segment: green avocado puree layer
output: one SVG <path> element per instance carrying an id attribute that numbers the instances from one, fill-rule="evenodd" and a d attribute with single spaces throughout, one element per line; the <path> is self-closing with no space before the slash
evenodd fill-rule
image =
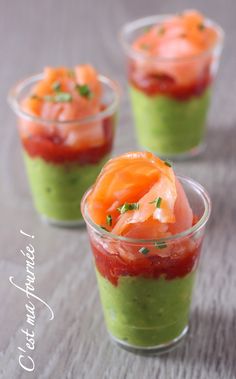
<path id="1" fill-rule="evenodd" d="M 97 277 L 102 305 L 108 330 L 112 336 L 132 346 L 139 347 L 152 347 L 167 343 L 172 341 L 180 335 L 188 324 L 189 311 L 190 307 L 195 274 L 195 272 L 188 274 L 184 277 L 167 280 L 162 277 L 157 279 L 150 278 L 146 278 L 139 276 L 121 276 L 116 287 L 96 270 Z"/>
<path id="2" fill-rule="evenodd" d="M 38 212 L 42 215 L 50 219 L 57 221 L 74 221 L 82 219 L 80 204 L 82 197 L 85 192 L 94 182 L 97 176 L 100 172 L 108 157 L 104 158 L 97 164 L 91 164 L 81 165 L 77 163 L 68 163 L 56 164 L 48 162 L 41 158 L 31 158 L 25 151 L 24 158 L 27 172 L 35 206 Z"/>
<path id="3" fill-rule="evenodd" d="M 146 94 L 134 87 L 130 85 L 130 93 L 133 112 L 139 144 L 150 151 L 163 155 L 176 155 L 188 152 L 198 146 L 203 142 L 206 118 L 210 100 L 211 91 L 209 88 L 199 96 L 194 96 L 186 100 L 179 100 L 163 95 L 157 95 L 151 96 Z"/>

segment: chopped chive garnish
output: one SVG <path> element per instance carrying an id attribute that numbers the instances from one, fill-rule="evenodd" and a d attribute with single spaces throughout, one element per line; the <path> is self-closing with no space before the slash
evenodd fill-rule
<path id="1" fill-rule="evenodd" d="M 71 78 L 75 78 L 75 74 L 74 70 L 70 69 L 69 71 L 68 69 L 68 76 Z"/>
<path id="2" fill-rule="evenodd" d="M 142 30 L 147 33 L 148 32 L 151 30 L 151 26 L 147 26 Z"/>
<path id="3" fill-rule="evenodd" d="M 58 102 L 70 102 L 72 99 L 72 95 L 70 93 L 64 92 L 58 92 L 55 96 L 55 101 Z"/>
<path id="4" fill-rule="evenodd" d="M 139 249 L 139 252 L 144 255 L 148 254 L 149 250 L 148 248 L 144 247 L 143 247 Z"/>
<path id="5" fill-rule="evenodd" d="M 44 100 L 50 102 L 55 102 L 55 97 L 51 95 L 46 95 L 45 97 L 44 95 Z"/>
<path id="6" fill-rule="evenodd" d="M 162 202 L 162 198 L 160 196 L 157 200 L 156 204 L 156 208 L 160 208 L 161 202 Z"/>
<path id="7" fill-rule="evenodd" d="M 155 204 L 156 208 L 160 208 L 162 200 L 162 199 L 163 198 L 159 197 L 154 200 L 148 203 L 151 204 Z"/>
<path id="8" fill-rule="evenodd" d="M 202 23 L 201 22 L 198 26 L 198 28 L 201 32 L 202 31 L 205 29 L 205 25 Z"/>
<path id="9" fill-rule="evenodd" d="M 122 214 L 130 210 L 135 210 L 139 209 L 139 204 L 137 203 L 124 203 L 122 206 L 117 208 L 118 211 Z"/>
<path id="10" fill-rule="evenodd" d="M 80 95 L 80 96 L 85 97 L 89 99 L 92 97 L 92 93 L 88 85 L 85 84 L 83 85 L 76 84 L 75 87 L 75 88 Z"/>
<path id="11" fill-rule="evenodd" d="M 32 94 L 31 97 L 31 99 L 38 100 L 41 98 L 37 95 L 35 94 Z"/>
<path id="12" fill-rule="evenodd" d="M 61 90 L 61 86 L 60 82 L 57 81 L 53 83 L 52 87 L 55 92 L 57 92 Z"/>
<path id="13" fill-rule="evenodd" d="M 108 232 L 109 232 L 107 228 L 103 226 L 100 226 L 102 229 Z"/>
<path id="14" fill-rule="evenodd" d="M 55 94 L 57 95 L 51 96 L 53 95 L 48 95 L 44 96 L 44 100 L 46 101 L 53 102 L 70 102 L 72 99 L 72 95 L 70 93 L 64 92 L 59 92 Z"/>
<path id="15" fill-rule="evenodd" d="M 165 161 L 164 164 L 169 167 L 172 167 L 171 163 L 169 161 Z"/>
<path id="16" fill-rule="evenodd" d="M 146 50 L 149 48 L 149 45 L 145 43 L 141 44 L 140 48 L 141 46 L 141 49 Z"/>
<path id="17" fill-rule="evenodd" d="M 112 216 L 111 215 L 107 215 L 106 217 L 106 221 L 107 225 L 111 226 L 112 224 Z"/>
<path id="18" fill-rule="evenodd" d="M 127 203 L 124 204 L 116 209 L 118 210 L 121 214 L 122 214 L 129 210 L 129 208 Z"/>
<path id="19" fill-rule="evenodd" d="M 163 242 L 157 242 L 154 244 L 157 249 L 163 249 L 167 247 L 167 244 Z"/>
<path id="20" fill-rule="evenodd" d="M 158 30 L 158 35 L 160 35 L 160 36 L 164 34 L 165 33 L 165 29 L 166 28 L 162 27 Z"/>

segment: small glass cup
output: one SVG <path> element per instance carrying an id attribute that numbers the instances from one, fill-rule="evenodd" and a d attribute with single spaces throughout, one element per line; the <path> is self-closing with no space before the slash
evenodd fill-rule
<path id="1" fill-rule="evenodd" d="M 95 269 L 107 328 L 111 338 L 121 347 L 130 351 L 154 354 L 163 353 L 175 347 L 187 333 L 190 307 L 194 282 L 200 253 L 205 231 L 205 227 L 211 213 L 211 202 L 209 196 L 203 187 L 191 179 L 183 177 L 178 177 L 186 193 L 194 214 L 195 223 L 193 227 L 179 234 L 174 235 L 164 240 L 151 240 L 133 239 L 114 235 L 93 223 L 87 211 L 87 201 L 90 191 L 89 189 L 82 199 L 82 213 L 86 223 L 94 258 Z"/>
<path id="2" fill-rule="evenodd" d="M 218 35 L 217 43 L 210 49 L 192 57 L 180 58 L 149 57 L 144 53 L 134 50 L 132 43 L 150 27 L 160 24 L 172 15 L 164 15 L 162 16 L 153 16 L 137 20 L 127 24 L 121 30 L 120 40 L 127 57 L 129 91 L 138 141 L 141 147 L 154 153 L 163 158 L 182 159 L 197 155 L 205 149 L 205 125 L 211 97 L 213 83 L 218 67 L 223 44 L 224 33 L 221 27 L 207 18 L 205 24 L 213 27 Z"/>
<path id="3" fill-rule="evenodd" d="M 89 117 L 68 121 L 59 121 L 44 119 L 26 113 L 22 108 L 22 101 L 31 91 L 35 84 L 43 79 L 43 73 L 30 77 L 20 82 L 10 91 L 8 99 L 11 107 L 18 117 L 18 126 L 23 149 L 24 159 L 35 207 L 42 219 L 53 225 L 71 227 L 76 226 L 83 222 L 80 207 L 81 198 L 86 190 L 92 185 L 104 164 L 108 159 L 112 150 L 115 130 L 120 93 L 119 85 L 108 78 L 100 74 L 99 79 L 103 89 L 102 108 L 100 112 Z M 78 145 L 74 147 L 70 142 L 73 138 L 75 133 L 80 133 L 82 139 L 86 137 L 86 131 L 91 127 L 94 132 L 94 140 L 91 146 L 85 149 Z"/>

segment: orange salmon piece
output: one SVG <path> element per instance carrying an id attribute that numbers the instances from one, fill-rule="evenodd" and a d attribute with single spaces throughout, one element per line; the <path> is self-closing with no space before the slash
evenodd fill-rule
<path id="1" fill-rule="evenodd" d="M 137 69 L 147 75 L 167 75 L 171 77 L 178 83 L 184 85 L 188 85 L 196 80 L 203 72 L 205 67 L 210 63 L 211 59 L 209 55 L 203 56 L 200 55 L 213 47 L 217 40 L 217 31 L 211 26 L 206 24 L 204 16 L 195 10 L 189 10 L 178 16 L 174 16 L 164 20 L 162 24 L 155 25 L 147 32 L 137 38 L 132 45 L 134 49 L 140 52 L 145 56 L 151 60 L 137 60 L 135 63 Z M 188 59 L 193 57 L 199 57 L 196 59 Z"/>
<path id="2" fill-rule="evenodd" d="M 162 176 L 166 177 L 169 182 L 174 184 L 174 174 L 172 168 L 167 166 L 165 163 L 151 153 L 147 152 L 131 152 L 110 160 L 104 167 L 96 182 L 89 199 L 89 212 L 96 223 L 103 224 L 105 215 L 107 211 L 114 212 L 117 207 L 122 205 L 126 202 L 131 203 L 139 201 L 153 186 Z"/>

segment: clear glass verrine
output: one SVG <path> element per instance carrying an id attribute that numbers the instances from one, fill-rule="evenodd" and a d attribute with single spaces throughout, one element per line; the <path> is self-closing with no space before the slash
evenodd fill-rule
<path id="1" fill-rule="evenodd" d="M 143 148 L 166 158 L 177 159 L 197 155 L 203 150 L 204 146 L 207 115 L 211 99 L 212 87 L 217 71 L 223 45 L 224 33 L 221 27 L 209 19 L 205 21 L 206 26 L 212 26 L 217 33 L 217 42 L 210 48 L 194 56 L 176 58 L 157 56 L 150 56 L 134 49 L 133 42 L 149 28 L 173 17 L 173 15 L 162 15 L 148 17 L 131 22 L 123 26 L 120 35 L 120 40 L 127 59 L 127 76 L 134 121 L 139 145 Z"/>
<path id="2" fill-rule="evenodd" d="M 90 191 L 86 193 L 82 201 L 82 213 L 86 222 L 94 259 L 95 268 L 103 310 L 108 331 L 112 339 L 122 347 L 134 351 L 139 350 L 143 352 L 160 353 L 173 348 L 183 337 L 187 333 L 190 308 L 195 277 L 205 231 L 205 227 L 211 213 L 211 203 L 207 192 L 196 182 L 187 178 L 179 177 L 186 193 L 194 214 L 194 225 L 190 229 L 162 240 L 132 239 L 112 234 L 93 223 L 87 211 L 87 201 Z"/>

